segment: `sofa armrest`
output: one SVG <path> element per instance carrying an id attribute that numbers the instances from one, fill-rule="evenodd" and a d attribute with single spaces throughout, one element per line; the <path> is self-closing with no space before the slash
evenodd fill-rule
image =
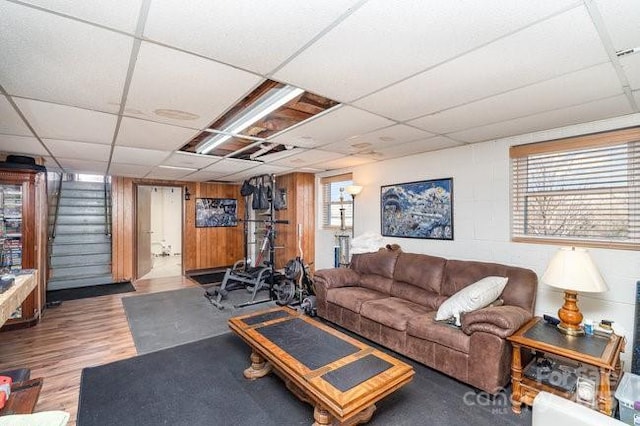
<path id="1" fill-rule="evenodd" d="M 359 286 L 360 276 L 357 272 L 349 268 L 336 268 L 332 269 L 324 269 L 315 272 L 313 277 L 315 286 L 322 286 L 326 289 L 350 286 Z"/>
<path id="2" fill-rule="evenodd" d="M 469 335 L 477 331 L 485 332 L 496 335 L 503 338 L 510 336 L 529 320 L 532 318 L 532 314 L 523 308 L 516 306 L 502 306 L 488 307 L 464 314 L 461 319 L 461 324 L 462 330 L 465 334 Z"/>

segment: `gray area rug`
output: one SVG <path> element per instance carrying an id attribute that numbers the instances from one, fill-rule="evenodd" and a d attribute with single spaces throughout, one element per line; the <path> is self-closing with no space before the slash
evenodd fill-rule
<path id="1" fill-rule="evenodd" d="M 122 300 L 133 338 L 138 354 L 143 354 L 215 336 L 229 331 L 227 324 L 227 318 L 245 313 L 274 306 L 274 302 L 263 303 L 237 309 L 232 306 L 249 301 L 251 294 L 242 289 L 230 292 L 223 302 L 225 309 L 221 310 L 211 304 L 204 296 L 206 288 L 202 287 L 189 288 L 124 298 Z M 268 298 L 268 292 L 258 292 L 256 300 Z"/>

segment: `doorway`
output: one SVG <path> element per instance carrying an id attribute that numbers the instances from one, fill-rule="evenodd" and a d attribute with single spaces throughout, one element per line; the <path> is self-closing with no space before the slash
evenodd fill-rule
<path id="1" fill-rule="evenodd" d="M 183 271 L 182 262 L 182 234 L 183 188 L 177 186 L 137 185 L 136 200 L 136 237 L 137 271 L 136 275 L 138 279 L 144 279 L 177 276 L 181 276 Z"/>

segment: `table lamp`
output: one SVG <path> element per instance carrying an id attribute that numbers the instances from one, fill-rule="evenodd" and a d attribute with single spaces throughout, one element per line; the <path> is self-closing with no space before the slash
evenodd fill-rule
<path id="1" fill-rule="evenodd" d="M 563 333 L 569 335 L 583 335 L 584 331 L 580 325 L 583 318 L 577 304 L 577 292 L 604 292 L 609 289 L 586 249 L 571 247 L 563 247 L 554 255 L 540 281 L 547 285 L 565 290 L 564 305 L 559 309 L 558 314 L 560 321 L 557 328 Z"/>

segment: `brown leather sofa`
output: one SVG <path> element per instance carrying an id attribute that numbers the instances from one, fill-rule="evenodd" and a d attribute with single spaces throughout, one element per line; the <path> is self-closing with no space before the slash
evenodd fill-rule
<path id="1" fill-rule="evenodd" d="M 537 287 L 537 276 L 532 270 L 498 264 L 471 261 L 451 260 L 423 254 L 403 253 L 399 251 L 383 250 L 375 253 L 355 254 L 349 267 L 319 270 L 314 275 L 318 315 L 323 318 L 419 362 L 493 395 L 508 383 L 510 376 L 511 345 L 506 339 L 533 316 Z M 491 306 L 463 314 L 460 328 L 434 320 L 436 311 L 443 301 L 463 288 L 487 276 L 509 277 L 500 298 L 504 303 L 500 306 Z"/>

